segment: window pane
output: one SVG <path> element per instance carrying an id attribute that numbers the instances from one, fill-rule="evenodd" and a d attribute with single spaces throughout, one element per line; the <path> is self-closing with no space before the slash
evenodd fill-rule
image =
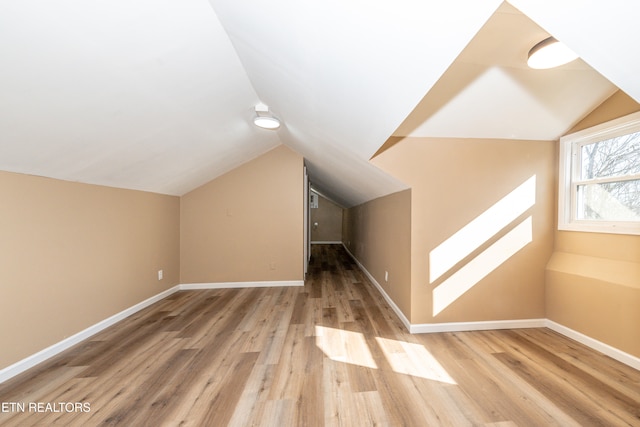
<path id="1" fill-rule="evenodd" d="M 586 220 L 623 221 L 640 221 L 640 180 L 582 185 L 578 185 L 577 211 L 577 219 Z"/>
<path id="2" fill-rule="evenodd" d="M 640 173 L 640 132 L 630 134 L 582 146 L 581 151 L 581 166 L 582 164 L 581 177 L 583 180 L 596 178 L 631 175 Z"/>

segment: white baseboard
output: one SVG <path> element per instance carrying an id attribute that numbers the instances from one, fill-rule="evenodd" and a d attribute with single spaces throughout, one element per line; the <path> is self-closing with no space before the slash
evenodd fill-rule
<path id="1" fill-rule="evenodd" d="M 459 322 L 424 324 L 411 324 L 404 314 L 365 267 L 361 264 L 345 246 L 345 249 L 381 294 L 411 334 L 420 333 L 457 332 L 479 330 L 508 329 L 547 327 L 627 365 L 640 371 L 640 358 L 636 357 L 548 319 L 535 319 L 471 322 Z M 54 356 L 133 314 L 163 299 L 180 290 L 219 289 L 228 288 L 270 287 L 289 286 L 304 286 L 304 281 L 262 281 L 258 282 L 236 282 L 185 284 L 177 285 L 116 314 L 5 368 L 0 371 L 0 384 L 34 366 Z"/>
<path id="2" fill-rule="evenodd" d="M 183 284 L 177 285 L 118 313 L 91 326 L 40 351 L 5 368 L 0 371 L 0 384 L 34 366 L 56 355 L 78 343 L 94 335 L 110 326 L 163 299 L 180 290 L 216 289 L 231 288 L 268 287 L 293 286 L 304 286 L 304 281 L 273 281 L 251 282 L 208 283 L 192 284 Z"/>
<path id="3" fill-rule="evenodd" d="M 391 307 L 396 314 L 407 329 L 411 332 L 411 325 L 409 321 L 402 311 L 391 298 L 377 281 L 371 274 L 349 250 L 343 243 L 344 248 L 358 266 L 361 269 L 382 295 L 385 300 Z"/>
<path id="4" fill-rule="evenodd" d="M 350 251 L 347 247 L 343 245 L 347 252 L 374 285 L 378 289 L 411 334 L 424 333 L 453 332 L 459 332 L 479 330 L 514 329 L 546 327 L 577 341 L 618 361 L 640 371 L 640 358 L 636 357 L 569 328 L 547 319 L 530 319 L 472 322 L 458 322 L 423 324 L 411 324 L 406 317 L 376 280 Z"/>
<path id="5" fill-rule="evenodd" d="M 636 357 L 609 345 L 562 325 L 548 319 L 546 319 L 546 327 L 583 344 L 608 356 L 618 361 L 634 368 L 640 371 L 640 358 Z"/>
<path id="6" fill-rule="evenodd" d="M 244 282 L 230 282 L 208 283 L 203 283 L 183 284 L 179 285 L 179 290 L 191 290 L 214 289 L 248 288 L 265 287 L 289 287 L 304 286 L 304 280 L 300 280 L 298 281 L 266 281 Z"/>
<path id="7" fill-rule="evenodd" d="M 546 323 L 546 319 L 520 319 L 518 320 L 479 321 L 469 322 L 455 322 L 424 324 L 412 324 L 409 330 L 412 333 L 427 333 L 450 332 L 476 331 L 483 330 L 512 329 L 535 328 L 545 327 Z"/>
<path id="8" fill-rule="evenodd" d="M 449 332 L 456 332 L 480 330 L 508 329 L 546 327 L 545 319 L 534 319 L 512 320 L 474 322 L 456 322 L 444 323 L 422 324 L 411 324 L 404 314 L 377 281 L 350 251 L 347 247 L 343 245 L 345 249 L 364 273 L 379 291 L 411 334 L 426 333 Z"/>
<path id="9" fill-rule="evenodd" d="M 344 244 L 340 241 L 312 241 L 310 242 L 313 246 L 313 244 Z"/>
<path id="10" fill-rule="evenodd" d="M 147 299 L 91 326 L 40 351 L 5 368 L 0 371 L 0 383 L 1 383 L 50 358 L 92 336 L 123 319 L 165 298 L 179 290 L 179 286 L 175 286 L 169 289 Z"/>

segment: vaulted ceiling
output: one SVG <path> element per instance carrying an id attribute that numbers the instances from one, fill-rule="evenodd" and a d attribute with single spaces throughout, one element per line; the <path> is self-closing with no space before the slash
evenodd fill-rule
<path id="1" fill-rule="evenodd" d="M 463 0 L 441 1 L 330 0 L 319 2 L 292 0 L 160 0 L 0 0 L 0 169 L 76 181 L 177 195 L 187 192 L 282 143 L 304 156 L 315 188 L 346 207 L 406 188 L 368 162 L 371 157 L 390 137 L 416 136 L 555 140 L 619 88 L 640 102 L 640 57 L 633 48 L 640 37 L 640 7 L 631 1 L 537 0 Z M 582 59 L 555 70 L 529 70 L 525 64 L 529 48 L 551 34 L 577 52 Z M 251 124 L 256 103 L 265 102 L 284 125 L 277 131 L 260 130 Z"/>

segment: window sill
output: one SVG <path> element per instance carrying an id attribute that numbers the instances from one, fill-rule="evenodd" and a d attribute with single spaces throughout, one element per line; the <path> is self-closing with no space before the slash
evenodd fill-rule
<path id="1" fill-rule="evenodd" d="M 576 222 L 561 224 L 558 225 L 558 230 L 563 231 L 589 232 L 594 233 L 616 234 L 635 235 L 640 235 L 640 224 L 632 223 L 628 224 L 624 223 L 612 223 L 580 221 L 581 222 Z"/>

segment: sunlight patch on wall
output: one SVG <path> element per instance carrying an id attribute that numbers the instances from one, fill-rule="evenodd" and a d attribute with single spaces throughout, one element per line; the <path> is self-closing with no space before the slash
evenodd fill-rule
<path id="1" fill-rule="evenodd" d="M 369 348 L 362 333 L 320 326 L 315 326 L 316 343 L 317 347 L 321 349 L 326 356 L 332 360 L 370 368 L 377 369 L 377 366 L 372 356 Z"/>
<path id="2" fill-rule="evenodd" d="M 431 251 L 429 257 L 430 282 L 432 283 L 448 271 L 455 265 L 516 219 L 535 204 L 536 175 L 534 175 L 526 181 L 485 211 Z"/>
<path id="3" fill-rule="evenodd" d="M 438 314 L 490 273 L 532 241 L 532 217 L 530 216 L 514 228 L 434 289 L 433 294 L 433 317 Z"/>
<path id="4" fill-rule="evenodd" d="M 453 379 L 436 359 L 423 345 L 377 337 L 375 338 L 381 348 L 388 362 L 391 366 L 394 372 L 450 384 L 457 384 Z M 398 352 L 398 343 L 402 350 Z"/>

